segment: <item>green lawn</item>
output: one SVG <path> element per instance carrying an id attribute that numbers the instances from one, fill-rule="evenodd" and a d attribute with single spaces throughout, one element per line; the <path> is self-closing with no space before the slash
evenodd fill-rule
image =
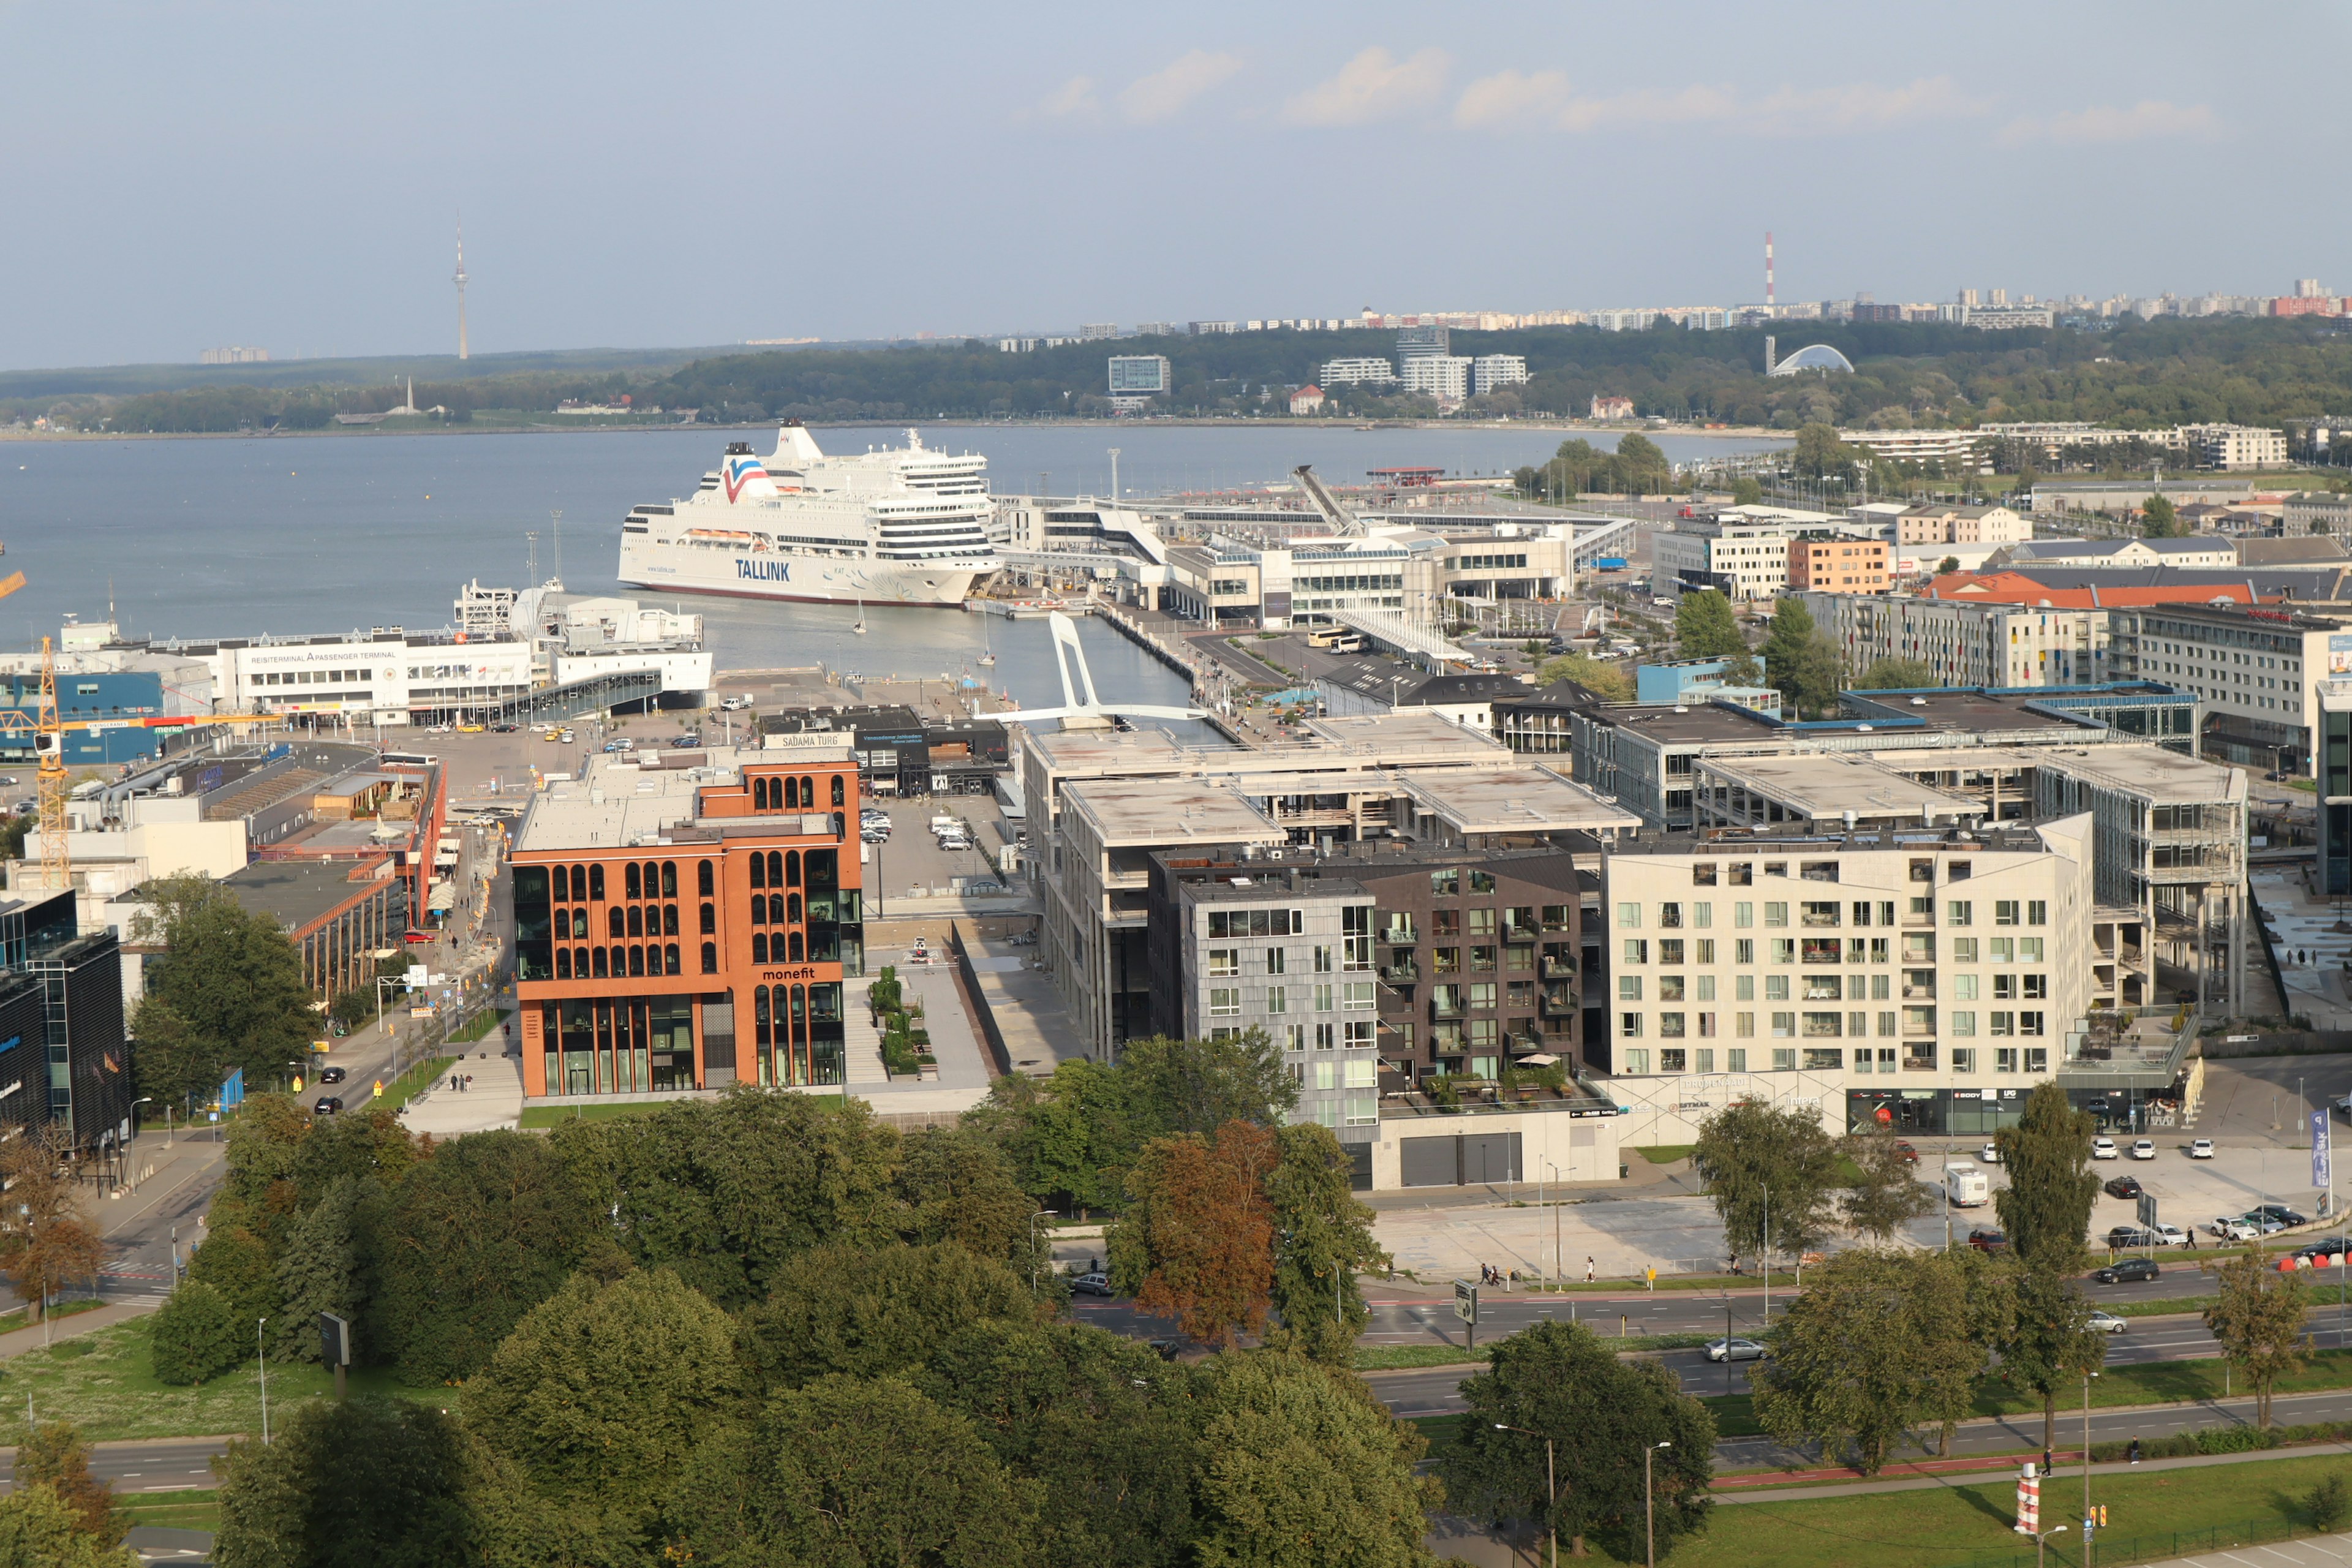
<path id="1" fill-rule="evenodd" d="M 1653 1164 L 1666 1164 L 1688 1158 L 1694 1152 L 1696 1144 L 1682 1145 L 1636 1146 L 1633 1151 Z"/>
<path id="2" fill-rule="evenodd" d="M 511 1010 L 487 1008 L 450 1038 L 456 1043 L 464 1044 L 478 1043 L 496 1029 L 507 1019 L 512 1016 Z"/>
<path id="3" fill-rule="evenodd" d="M 436 1055 L 421 1061 L 409 1068 L 396 1079 L 385 1085 L 383 1100 L 396 1109 L 433 1082 L 455 1058 L 447 1055 Z"/>
<path id="4" fill-rule="evenodd" d="M 255 1433 L 260 1430 L 260 1378 L 254 1363 L 192 1388 L 163 1384 L 152 1377 L 148 1318 L 140 1318 L 0 1362 L 0 1408 L 20 1416 L 28 1394 L 37 1419 L 69 1419 L 92 1441 Z M 331 1393 L 331 1373 L 308 1364 L 272 1363 L 268 1379 L 273 1418 L 281 1417 L 293 1404 Z M 418 1398 L 446 1398 L 443 1389 L 404 1389 L 381 1369 L 355 1369 L 348 1375 L 352 1389 Z M 12 1441 L 14 1434 L 0 1425 L 0 1436 Z"/>
<path id="5" fill-rule="evenodd" d="M 520 1127 L 524 1130 L 547 1130 L 570 1121 L 598 1120 L 650 1113 L 663 1109 L 670 1101 L 632 1101 L 557 1106 L 527 1107 L 521 1113 Z M 837 1112 L 844 1110 L 849 1102 L 843 1095 L 817 1095 L 807 1097 L 820 1110 Z"/>
<path id="6" fill-rule="evenodd" d="M 90 1299 L 65 1300 L 51 1302 L 49 1316 L 53 1321 L 97 1310 L 107 1304 L 104 1300 Z M 38 1327 L 38 1321 L 29 1317 L 27 1308 L 20 1307 L 0 1314 L 0 1333 L 14 1331 L 30 1326 Z"/>
<path id="7" fill-rule="evenodd" d="M 117 1493 L 118 1505 L 128 1514 L 132 1526 L 217 1531 L 220 1513 L 217 1492 L 207 1489 L 142 1493 Z"/>
<path id="8" fill-rule="evenodd" d="M 2035 1562 L 2031 1542 L 2012 1532 L 2015 1480 L 2006 1475 L 1975 1485 L 1828 1500 L 1717 1506 L 1704 1534 L 1681 1544 L 1669 1560 L 1675 1568 L 2004 1568 Z M 2109 1523 L 2094 1543 L 2098 1563 L 2118 1565 L 2242 1545 L 2310 1529 L 2302 1500 L 2324 1476 L 2352 1473 L 2352 1461 L 2335 1456 L 2279 1459 L 2093 1480 L 2093 1500 L 2109 1509 Z M 2064 1568 L 2079 1565 L 2080 1478 L 2061 1472 L 2044 1500 L 2044 1523 L 2068 1523 L 2067 1532 L 2050 1538 L 2048 1562 Z M 1612 1561 L 1596 1548 L 1595 1560 Z"/>
<path id="9" fill-rule="evenodd" d="M 1465 1351 L 1458 1342 L 1397 1345 L 1359 1346 L 1355 1352 L 1354 1369 L 1359 1372 L 1412 1369 L 1454 1365 L 1463 1365 L 1465 1375 L 1486 1366 L 1486 1350 Z M 1601 1334 L 1601 1342 L 1621 1351 L 1631 1352 L 1697 1348 L 1720 1336 L 1694 1334 L 1626 1335 Z M 1481 1335 L 1481 1346 L 1491 1346 L 1499 1336 Z"/>

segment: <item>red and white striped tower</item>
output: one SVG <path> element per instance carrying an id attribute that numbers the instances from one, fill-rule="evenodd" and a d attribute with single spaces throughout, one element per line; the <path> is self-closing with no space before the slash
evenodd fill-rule
<path id="1" fill-rule="evenodd" d="M 1767 232 L 1765 250 L 1765 301 L 1769 311 L 1775 307 L 1774 257 L 1773 237 L 1771 231 Z"/>

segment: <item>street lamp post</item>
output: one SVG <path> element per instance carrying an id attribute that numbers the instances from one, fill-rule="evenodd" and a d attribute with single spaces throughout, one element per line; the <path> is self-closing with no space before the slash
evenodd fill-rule
<path id="1" fill-rule="evenodd" d="M 1661 1442 L 1654 1446 L 1644 1446 L 1645 1515 L 1645 1535 L 1647 1568 L 1655 1568 L 1654 1534 L 1654 1508 L 1653 1462 L 1655 1451 L 1672 1447 L 1671 1442 Z"/>
<path id="2" fill-rule="evenodd" d="M 2090 1429 L 2091 1412 L 2090 1391 L 2091 1381 L 2100 1374 L 2096 1370 L 2085 1373 L 2084 1383 L 2084 1408 L 2083 1412 L 2084 1449 L 2083 1463 L 2084 1490 L 2084 1518 L 2090 1518 L 2091 1469 L 2092 1466 Z"/>
<path id="3" fill-rule="evenodd" d="M 259 1357 L 261 1413 L 264 1444 L 268 1447 L 270 1441 L 267 1393 L 266 1345 L 264 1342 L 263 1328 L 267 1321 L 266 1317 L 257 1319 L 257 1345 Z"/>
<path id="4" fill-rule="evenodd" d="M 1561 1284 L 1564 1274 L 1564 1260 L 1561 1245 L 1559 1204 L 1554 1204 L 1555 1226 L 1553 1272 L 1553 1279 L 1555 1289 Z M 1560 1184 L 1559 1173 L 1556 1163 L 1547 1161 L 1547 1166 L 1550 1169 L 1552 1184 Z"/>
<path id="5" fill-rule="evenodd" d="M 1550 1513 L 1557 1504 L 1558 1491 L 1556 1475 L 1554 1439 L 1549 1435 L 1537 1433 L 1529 1429 L 1497 1423 L 1494 1425 L 1496 1429 L 1512 1431 L 1530 1436 L 1542 1436 L 1546 1445 L 1548 1504 L 1546 1521 L 1550 1547 L 1552 1568 L 1558 1568 L 1558 1532 Z"/>
<path id="6" fill-rule="evenodd" d="M 2050 1536 L 2065 1532 L 2068 1527 L 2062 1524 L 2054 1526 L 2049 1531 L 2038 1533 L 2034 1537 L 2037 1542 L 2037 1566 L 2046 1562 L 2046 1542 Z"/>

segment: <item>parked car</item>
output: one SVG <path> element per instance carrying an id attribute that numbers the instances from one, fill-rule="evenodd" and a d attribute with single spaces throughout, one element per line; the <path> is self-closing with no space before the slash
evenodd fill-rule
<path id="1" fill-rule="evenodd" d="M 722 710 L 730 711 L 740 710 L 751 706 L 750 699 L 740 696 L 729 696 L 723 698 L 720 704 Z"/>
<path id="2" fill-rule="evenodd" d="M 2152 1141 L 2145 1139 L 2134 1141 L 2131 1149 L 2131 1157 L 2135 1160 L 2153 1160 L 2156 1156 L 2156 1147 Z"/>
<path id="3" fill-rule="evenodd" d="M 2189 1247 L 2196 1245 L 2193 1234 L 2168 1223 L 2159 1223 L 2152 1228 L 2156 1238 L 2156 1245 Z"/>
<path id="4" fill-rule="evenodd" d="M 2135 1199 L 2141 1195 L 2144 1189 L 2135 1177 L 2127 1175 L 2120 1175 L 2104 1184 L 2104 1190 L 2108 1195 L 2122 1199 Z"/>
<path id="5" fill-rule="evenodd" d="M 1897 1140 L 1894 1146 L 1896 1152 L 1908 1163 L 1916 1165 L 1919 1162 L 1919 1152 L 1908 1141 Z"/>
<path id="6" fill-rule="evenodd" d="M 2118 1147 L 2112 1138 L 2102 1136 L 2092 1139 L 2091 1157 L 2095 1160 L 2111 1160 L 2119 1158 Z"/>
<path id="7" fill-rule="evenodd" d="M 2005 1234 L 1999 1230 L 1973 1229 L 1968 1234 L 1969 1246 L 1988 1253 L 2008 1250 L 2009 1243 Z"/>
<path id="8" fill-rule="evenodd" d="M 2188 1151 L 2188 1158 L 2210 1160 L 2214 1158 L 2214 1147 L 2212 1140 L 2200 1138 L 2192 1141 Z"/>
<path id="9" fill-rule="evenodd" d="M 2134 1258 L 2120 1260 L 2093 1272 L 2092 1279 L 2098 1284 L 2113 1284 L 2154 1279 L 2160 1277 L 2161 1269 L 2151 1258 Z"/>
<path id="10" fill-rule="evenodd" d="M 339 1113 L 343 1108 L 343 1101 L 338 1097 L 325 1096 L 317 1100 L 314 1105 L 314 1114 L 322 1116 Z"/>
<path id="11" fill-rule="evenodd" d="M 1717 1338 L 1705 1347 L 1707 1359 L 1717 1363 L 1763 1359 L 1769 1353 L 1766 1347 L 1759 1342 L 1743 1338 Z"/>
<path id="12" fill-rule="evenodd" d="M 2256 1226 L 2242 1219 L 2231 1216 L 2218 1216 L 2205 1227 L 2216 1237 L 2224 1241 L 2256 1240 L 2262 1233 Z"/>
<path id="13" fill-rule="evenodd" d="M 2281 1227 L 2292 1227 L 2309 1223 L 2308 1216 L 2286 1205 L 2266 1203 L 2248 1211 L 2245 1217 L 2252 1221 L 2260 1217 L 2276 1221 Z"/>
<path id="14" fill-rule="evenodd" d="M 560 732 L 558 739 L 561 743 L 569 745 L 575 742 L 575 731 L 570 728 L 564 728 Z"/>
<path id="15" fill-rule="evenodd" d="M 2297 1249 L 2294 1256 L 2298 1258 L 2317 1261 L 2342 1255 L 2352 1250 L 2352 1241 L 2341 1237 L 2307 1244 Z"/>
<path id="16" fill-rule="evenodd" d="M 1071 1289 L 1076 1293 L 1082 1293 L 1108 1298 L 1114 1293 L 1107 1273 L 1097 1270 L 1076 1276 L 1071 1282 Z"/>
<path id="17" fill-rule="evenodd" d="M 2126 1250 L 2153 1246 L 2156 1242 L 2153 1233 L 2137 1226 L 2124 1225 L 2112 1227 L 2106 1236 L 2107 1246 L 2117 1250 Z"/>
<path id="18" fill-rule="evenodd" d="M 317 1081 L 322 1085 L 341 1083 L 347 1079 L 347 1069 L 340 1066 L 326 1066 L 320 1069 Z"/>
<path id="19" fill-rule="evenodd" d="M 1979 1152 L 1979 1162 L 1990 1164 L 1997 1164 L 2002 1163 L 1998 1144 L 1991 1141 L 1987 1141 L 1982 1146 Z"/>
<path id="20" fill-rule="evenodd" d="M 519 731 L 520 726 L 514 723 L 507 722 L 502 722 L 490 726 L 491 732 L 500 733 L 512 733 Z"/>

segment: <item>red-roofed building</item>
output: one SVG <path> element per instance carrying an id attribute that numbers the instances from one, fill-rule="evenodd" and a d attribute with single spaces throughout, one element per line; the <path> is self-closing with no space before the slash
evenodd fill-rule
<path id="1" fill-rule="evenodd" d="M 1318 386 L 1311 384 L 1291 392 L 1288 402 L 1290 413 L 1295 416 L 1311 415 L 1319 412 L 1326 401 L 1326 395 Z"/>
<path id="2" fill-rule="evenodd" d="M 2011 571 L 1983 574 L 1951 573 L 1935 577 L 1927 589 L 1927 597 L 1961 602 L 2032 605 L 2046 605 L 2053 608 L 2119 608 L 2164 604 L 2208 604 L 2220 601 L 2241 605 L 2276 601 L 2276 595 L 2264 598 L 2254 594 L 2247 584 L 2223 584 L 2063 588 L 2050 587 L 2021 573 Z"/>

